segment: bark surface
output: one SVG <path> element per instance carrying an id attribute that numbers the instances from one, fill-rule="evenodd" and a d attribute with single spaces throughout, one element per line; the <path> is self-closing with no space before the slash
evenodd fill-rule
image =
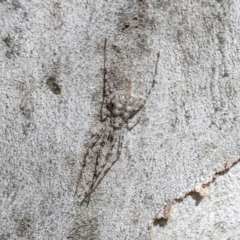
<path id="1" fill-rule="evenodd" d="M 223 166 L 229 159 L 239 156 L 240 138 L 240 79 L 240 36 L 239 23 L 240 3 L 236 0 L 197 1 L 183 0 L 121 0 L 117 1 L 95 0 L 34 0 L 30 1 L 0 0 L 0 117 L 0 240 L 31 239 L 119 240 L 202 239 L 239 239 L 240 234 L 239 223 L 239 167 L 238 163 L 206 187 L 205 196 L 202 200 L 189 196 L 174 204 L 169 221 L 164 223 L 153 220 L 156 215 L 168 202 L 178 198 L 184 192 L 206 179 Z M 97 184 L 88 204 L 81 202 L 92 183 Z M 76 194 L 78 180 L 87 150 L 90 149 L 83 176 Z M 105 128 L 104 133 L 96 145 L 91 146 Z M 102 108 L 107 120 L 102 121 L 100 112 Z M 130 119 L 133 127 L 131 131 L 126 126 Z M 157 75 L 153 82 L 158 53 Z M 107 38 L 106 59 L 104 55 L 104 44 Z M 119 110 L 124 102 L 124 111 L 120 115 Z M 99 184 L 97 179 L 104 174 Z M 107 80 L 104 84 L 104 73 Z"/>

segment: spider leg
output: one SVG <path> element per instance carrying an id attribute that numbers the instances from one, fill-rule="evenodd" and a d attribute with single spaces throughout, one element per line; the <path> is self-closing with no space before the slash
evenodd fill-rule
<path id="1" fill-rule="evenodd" d="M 99 143 L 100 149 L 96 152 L 95 167 L 94 172 L 92 178 L 91 184 L 86 193 L 84 198 L 81 202 L 80 204 L 81 206 L 83 202 L 87 202 L 86 200 L 88 193 L 92 191 L 92 192 L 95 190 L 92 190 L 95 183 L 99 177 L 108 161 L 111 155 L 111 153 L 115 145 L 115 144 L 114 140 L 110 141 L 110 143 L 114 142 L 108 148 L 106 157 L 105 158 L 105 162 L 103 166 L 98 170 L 100 163 L 99 165 L 99 161 L 101 161 L 101 148 L 103 148 L 107 142 L 107 144 L 109 143 L 109 139 L 112 139 L 113 137 L 113 130 L 111 129 L 108 133 L 103 135 L 102 141 Z M 90 197 L 89 195 L 89 199 L 90 201 Z"/>
<path id="2" fill-rule="evenodd" d="M 111 91 L 109 83 L 107 77 L 107 72 L 106 63 L 107 59 L 106 58 L 106 54 L 107 40 L 105 37 L 104 41 L 103 58 L 104 56 L 103 63 L 103 81 L 102 96 L 102 100 L 100 112 L 100 121 L 103 122 L 107 120 L 108 116 L 104 116 L 104 107 L 106 108 L 107 101 L 105 100 L 111 95 Z"/>
<path id="3" fill-rule="evenodd" d="M 157 56 L 157 58 L 155 66 L 154 75 L 151 87 L 150 88 L 147 92 L 146 99 L 145 104 L 150 95 L 152 90 L 154 87 L 156 83 L 157 69 L 158 68 L 159 56 L 160 55 L 158 51 Z"/>
<path id="4" fill-rule="evenodd" d="M 100 173 L 101 175 L 92 185 L 92 186 L 87 193 L 86 193 L 84 198 L 80 204 L 81 205 L 85 202 L 87 203 L 87 207 L 88 206 L 90 199 L 91 196 L 95 190 L 101 182 L 106 175 L 111 169 L 113 166 L 119 159 L 121 152 L 123 141 L 123 135 L 121 132 L 120 135 L 118 139 L 118 144 L 117 153 L 116 157 L 114 161 L 110 163 L 110 166 L 106 167 L 107 164 L 111 155 L 107 155 L 106 158 L 107 158 L 102 170 Z M 115 144 L 115 142 L 113 146 L 114 148 Z"/>
<path id="5" fill-rule="evenodd" d="M 157 58 L 155 66 L 154 74 L 151 86 L 147 92 L 145 99 L 144 99 L 139 107 L 138 112 L 145 106 L 148 99 L 151 94 L 151 92 L 154 87 L 156 83 L 157 70 L 158 66 L 159 58 L 159 53 L 157 53 Z"/>
<path id="6" fill-rule="evenodd" d="M 159 53 L 157 53 L 157 58 L 155 68 L 154 75 L 151 87 L 150 88 L 147 92 L 146 97 L 141 103 L 139 106 L 137 113 L 140 112 L 140 111 L 145 105 L 150 95 L 152 90 L 154 87 L 156 82 L 157 70 L 159 59 Z M 126 125 L 127 130 L 131 131 L 139 122 L 141 118 L 141 116 L 140 116 L 135 123 L 131 126 L 130 125 L 128 121 L 127 123 L 127 127 Z"/>
<path id="7" fill-rule="evenodd" d="M 112 135 L 112 131 L 110 131 L 105 135 L 104 133 L 102 140 L 99 145 L 100 147 L 96 153 L 96 155 L 94 171 L 92 178 L 91 184 L 89 188 L 90 190 L 99 176 L 103 167 L 101 167 L 100 172 L 98 169 L 100 164 L 101 158 L 101 148 L 103 148 L 107 142 L 105 141 L 108 141 L 109 137 L 110 136 Z M 110 151 L 111 151 L 114 146 L 112 146 L 111 150 L 107 150 Z"/>
<path id="8" fill-rule="evenodd" d="M 140 116 L 135 123 L 131 126 L 130 125 L 128 121 L 126 127 L 128 131 L 130 131 L 140 122 L 141 116 Z"/>
<path id="9" fill-rule="evenodd" d="M 104 166 L 100 166 L 101 156 L 101 151 L 103 147 L 107 144 L 108 146 L 109 140 L 109 139 L 113 138 L 113 135 L 112 128 L 109 132 L 108 130 L 108 134 L 105 134 L 99 146 L 100 146 L 100 149 L 96 152 L 97 158 L 96 156 L 95 166 L 92 182 L 93 185 L 95 181 L 99 176 L 103 167 L 105 166 L 103 165 Z M 107 152 L 111 152 L 114 147 L 114 143 L 113 145 L 110 145 L 110 146 Z M 100 169 L 100 170 L 98 169 L 99 167 Z M 111 141 L 109 142 L 111 143 Z M 105 163 L 106 165 L 106 162 Z"/>
<path id="10" fill-rule="evenodd" d="M 97 176 L 97 167 L 99 164 L 99 158 L 100 156 L 98 152 L 96 159 L 94 172 L 91 186 L 89 188 L 88 192 L 91 190 L 94 184 L 95 178 L 97 178 L 98 174 Z M 82 202 L 87 202 L 87 207 L 89 204 L 91 194 L 90 196 L 89 194 L 89 198 L 85 193 L 85 195 L 83 199 L 80 204 L 81 205 L 84 203 Z"/>
<path id="11" fill-rule="evenodd" d="M 79 184 L 82 178 L 82 175 L 85 167 L 87 163 L 87 158 L 90 152 L 90 150 L 94 148 L 98 142 L 99 140 L 106 130 L 106 128 L 101 132 L 102 133 L 98 135 L 97 139 L 90 144 L 87 149 L 86 153 L 84 155 L 83 160 L 82 167 L 79 174 L 76 187 L 74 196 L 76 196 L 76 195 L 78 191 Z"/>

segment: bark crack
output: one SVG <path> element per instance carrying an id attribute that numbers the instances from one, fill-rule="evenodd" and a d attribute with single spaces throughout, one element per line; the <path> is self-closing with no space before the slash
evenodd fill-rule
<path id="1" fill-rule="evenodd" d="M 205 187 L 210 184 L 219 176 L 224 174 L 232 167 L 237 163 L 240 161 L 240 156 L 238 156 L 228 160 L 223 166 L 215 170 L 211 175 L 206 178 L 201 182 L 198 183 L 194 186 L 182 192 L 180 196 L 171 200 L 157 213 L 149 224 L 148 226 L 148 230 L 151 230 L 152 226 L 158 224 L 162 225 L 166 225 L 167 222 L 170 217 L 172 208 L 175 203 L 181 201 L 188 196 L 192 194 L 196 194 L 201 198 L 205 196 Z"/>

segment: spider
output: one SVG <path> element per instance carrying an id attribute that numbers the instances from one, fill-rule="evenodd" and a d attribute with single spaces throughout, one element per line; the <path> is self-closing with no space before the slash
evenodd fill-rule
<path id="1" fill-rule="evenodd" d="M 140 122 L 140 116 L 135 123 L 130 126 L 130 121 L 139 113 L 146 103 L 156 82 L 157 68 L 159 60 L 159 53 L 157 53 L 157 58 L 155 68 L 154 75 L 150 89 L 147 92 L 145 98 L 132 96 L 129 90 L 117 91 L 113 93 L 107 78 L 106 57 L 107 39 L 105 39 L 103 52 L 104 56 L 103 77 L 103 84 L 102 99 L 100 111 L 100 121 L 104 123 L 103 130 L 99 133 L 92 136 L 91 141 L 87 146 L 83 158 L 79 175 L 76 186 L 75 195 L 78 193 L 79 187 L 81 184 L 84 194 L 84 195 L 80 205 L 86 202 L 88 207 L 91 196 L 106 175 L 120 158 L 124 137 L 123 131 L 125 128 L 130 131 Z M 91 174 L 89 171 L 84 173 L 86 166 L 90 167 L 92 170 Z"/>

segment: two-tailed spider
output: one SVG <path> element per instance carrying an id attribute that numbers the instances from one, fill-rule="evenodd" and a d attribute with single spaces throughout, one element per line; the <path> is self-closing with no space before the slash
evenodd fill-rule
<path id="1" fill-rule="evenodd" d="M 81 168 L 77 182 L 75 194 L 84 194 L 81 204 L 85 202 L 89 205 L 90 198 L 93 193 L 106 175 L 118 160 L 119 160 L 122 149 L 124 133 L 123 133 L 124 129 L 131 130 L 138 124 L 140 117 L 138 119 L 135 123 L 131 123 L 136 115 L 138 114 L 145 105 L 156 82 L 157 68 L 159 60 L 159 53 L 157 53 L 157 57 L 154 74 L 151 86 L 147 92 L 145 98 L 141 98 L 130 95 L 132 94 L 127 89 L 120 91 L 113 92 L 107 76 L 106 61 L 107 61 L 106 56 L 107 41 L 105 38 L 103 52 L 104 56 L 103 81 L 102 102 L 100 112 L 100 121 L 104 123 L 103 128 L 100 133 L 96 134 L 92 137 L 90 142 L 87 146 L 81 164 Z M 88 165 L 88 171 L 85 170 Z M 78 192 L 81 187 L 81 193 Z M 89 167 L 93 171 L 89 171 Z"/>

